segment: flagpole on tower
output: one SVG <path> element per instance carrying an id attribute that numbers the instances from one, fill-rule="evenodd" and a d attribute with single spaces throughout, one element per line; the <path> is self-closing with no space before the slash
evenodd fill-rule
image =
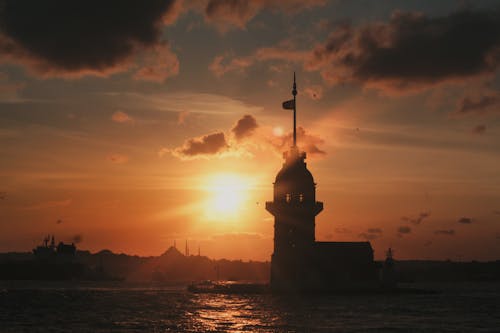
<path id="1" fill-rule="evenodd" d="M 297 92 L 296 79 L 296 75 L 294 71 L 294 78 L 292 94 L 293 95 L 293 99 L 283 102 L 282 105 L 283 109 L 288 110 L 293 110 L 293 142 L 292 151 L 296 151 L 297 145 L 297 141 L 296 120 L 296 98 Z"/>
<path id="2" fill-rule="evenodd" d="M 296 84 L 296 76 L 294 71 L 294 77 L 293 88 L 292 93 L 294 97 L 293 110 L 293 147 L 296 148 L 296 97 L 297 93 Z"/>

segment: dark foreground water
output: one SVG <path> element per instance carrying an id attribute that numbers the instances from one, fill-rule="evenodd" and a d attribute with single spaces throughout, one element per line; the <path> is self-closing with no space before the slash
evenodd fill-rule
<path id="1" fill-rule="evenodd" d="M 500 284 L 479 284 L 433 285 L 442 293 L 429 295 L 394 295 L 316 296 L 302 297 L 263 295 L 233 295 L 191 294 L 180 288 L 135 287 L 109 284 L 83 285 L 24 283 L 4 283 L 0 284 L 0 332 L 215 332 L 500 332 Z"/>

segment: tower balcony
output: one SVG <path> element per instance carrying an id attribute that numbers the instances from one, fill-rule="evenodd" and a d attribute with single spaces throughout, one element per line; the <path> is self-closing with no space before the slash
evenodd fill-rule
<path id="1" fill-rule="evenodd" d="M 265 206 L 267 211 L 274 216 L 287 212 L 298 215 L 311 214 L 314 216 L 318 215 L 323 209 L 323 202 L 317 201 L 313 203 L 301 202 L 287 202 L 285 201 L 281 202 L 267 201 Z"/>

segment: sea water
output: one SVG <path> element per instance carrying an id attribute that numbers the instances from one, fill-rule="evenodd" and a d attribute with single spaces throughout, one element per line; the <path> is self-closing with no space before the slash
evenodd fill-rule
<path id="1" fill-rule="evenodd" d="M 77 283 L 0 282 L 0 332 L 314 332 L 500 332 L 500 283 L 491 283 L 418 286 L 438 290 L 435 294 L 380 295 L 239 295 L 193 294 L 180 287 L 133 286 L 121 283 L 82 284 Z"/>

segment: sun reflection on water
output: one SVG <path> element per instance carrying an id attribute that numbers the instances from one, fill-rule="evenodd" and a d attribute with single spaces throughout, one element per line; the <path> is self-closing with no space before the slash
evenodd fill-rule
<path id="1" fill-rule="evenodd" d="M 203 331 L 244 332 L 265 332 L 270 330 L 278 319 L 265 309 L 261 307 L 257 307 L 255 304 L 256 299 L 248 296 L 242 297 L 235 295 L 214 295 L 206 294 L 204 295 L 199 295 L 195 301 L 196 309 L 192 314 L 192 325 L 198 329 Z"/>

